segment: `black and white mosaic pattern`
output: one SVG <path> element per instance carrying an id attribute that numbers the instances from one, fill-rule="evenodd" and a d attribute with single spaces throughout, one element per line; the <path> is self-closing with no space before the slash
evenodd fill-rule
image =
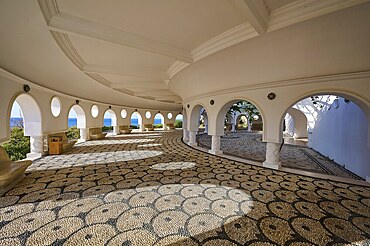
<path id="1" fill-rule="evenodd" d="M 323 156 L 316 151 L 310 148 L 302 146 L 296 146 L 285 144 L 282 148 L 280 155 L 280 159 L 283 167 L 302 170 L 317 173 L 333 175 L 340 177 L 356 179 L 362 180 L 358 176 L 329 159 Z M 239 157 L 244 159 L 262 162 L 265 160 L 266 150 L 266 143 L 261 141 L 262 135 L 261 133 L 250 133 L 243 131 L 235 133 L 231 133 L 221 139 L 221 150 L 226 154 Z M 209 149 L 211 146 L 211 137 L 206 134 L 200 134 L 198 138 L 199 145 Z"/>
<path id="2" fill-rule="evenodd" d="M 0 198 L 0 245 L 190 245 L 343 245 L 348 244 L 365 245 L 370 243 L 370 188 L 297 175 L 236 162 L 192 149 L 181 142 L 181 131 L 121 136 L 79 144 L 71 151 L 61 156 L 48 156 L 34 162 L 23 181 Z"/>

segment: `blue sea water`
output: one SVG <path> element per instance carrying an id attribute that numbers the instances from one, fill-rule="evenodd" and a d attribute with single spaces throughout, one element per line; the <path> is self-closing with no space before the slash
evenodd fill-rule
<path id="1" fill-rule="evenodd" d="M 18 117 L 14 117 L 10 119 L 10 128 L 11 128 L 15 126 L 23 126 L 23 118 Z"/>
<path id="2" fill-rule="evenodd" d="M 23 125 L 23 119 L 21 118 L 12 117 L 10 121 L 10 127 L 12 127 L 20 125 L 20 124 Z M 68 121 L 68 127 L 77 126 L 77 119 L 75 118 L 69 118 Z M 105 118 L 104 121 L 104 126 L 111 126 L 111 119 L 109 118 Z M 138 119 L 131 119 L 131 125 L 135 125 L 138 126 Z M 159 124 L 161 123 L 161 119 L 154 119 L 154 124 Z"/>

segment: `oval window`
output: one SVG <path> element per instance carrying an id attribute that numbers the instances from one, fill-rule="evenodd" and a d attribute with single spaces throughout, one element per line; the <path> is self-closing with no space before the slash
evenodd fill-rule
<path id="1" fill-rule="evenodd" d="M 168 119 L 172 119 L 173 115 L 172 113 L 168 113 L 167 115 Z"/>
<path id="2" fill-rule="evenodd" d="M 121 112 L 121 116 L 122 118 L 126 118 L 127 116 L 127 111 L 124 109 L 122 109 Z"/>
<path id="3" fill-rule="evenodd" d="M 97 105 L 93 105 L 91 108 L 91 113 L 92 117 L 96 118 L 97 117 L 99 113 L 99 109 Z"/>
<path id="4" fill-rule="evenodd" d="M 51 110 L 52 114 L 54 117 L 58 117 L 60 115 L 61 109 L 61 102 L 59 98 L 55 96 L 54 96 L 51 101 Z"/>
<path id="5" fill-rule="evenodd" d="M 151 112 L 147 111 L 145 114 L 146 118 L 149 119 L 151 118 Z"/>

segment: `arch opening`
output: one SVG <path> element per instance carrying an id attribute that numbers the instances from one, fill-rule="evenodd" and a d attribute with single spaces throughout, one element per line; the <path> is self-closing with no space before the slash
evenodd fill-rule
<path id="1" fill-rule="evenodd" d="M 343 94 L 331 93 L 316 93 L 303 97 L 288 107 L 281 119 L 281 124 L 285 131 L 282 130 L 285 142 L 289 144 L 301 146 L 303 151 L 308 154 L 315 163 L 304 162 L 297 165 L 282 159 L 282 165 L 288 167 L 348 178 L 361 179 L 369 179 L 370 175 L 370 167 L 367 163 L 370 158 L 370 147 L 369 116 L 367 111 L 363 110 L 364 103 L 358 104 L 358 99 L 351 101 L 352 95 L 347 96 Z M 289 146 L 284 146 L 284 148 L 289 148 Z"/>
<path id="2" fill-rule="evenodd" d="M 165 121 L 164 120 L 164 116 L 160 113 L 156 113 L 158 114 L 155 114 L 153 121 L 154 124 L 153 125 L 154 128 L 161 129 L 163 130 L 164 129 L 164 125 Z"/>
<path id="3" fill-rule="evenodd" d="M 182 129 L 183 127 L 183 114 L 179 113 L 180 114 L 177 114 L 175 118 L 175 122 L 174 124 L 175 128 L 177 128 Z"/>
<path id="4" fill-rule="evenodd" d="M 84 109 L 80 106 L 76 104 L 71 107 L 68 114 L 68 128 L 67 137 L 70 139 L 79 139 L 79 143 L 80 142 L 86 141 L 87 137 L 86 126 L 86 117 Z"/>
<path id="5" fill-rule="evenodd" d="M 262 132 L 263 126 L 262 114 L 258 108 L 252 103 L 248 101 L 239 99 L 235 99 L 224 104 L 218 112 L 217 117 L 213 124 L 214 129 L 211 129 L 210 136 L 199 136 L 199 145 L 205 147 L 211 151 L 208 152 L 218 154 L 225 153 L 229 155 L 260 162 L 264 161 L 265 157 L 265 143 L 261 142 L 263 131 Z"/>
<path id="6" fill-rule="evenodd" d="M 110 127 L 117 126 L 117 119 L 116 115 L 114 111 L 110 109 L 106 110 L 104 114 L 104 118 L 103 125 L 107 127 Z"/>
<path id="7" fill-rule="evenodd" d="M 202 105 L 195 105 L 191 112 L 190 118 L 188 122 L 188 130 L 191 131 L 199 133 L 207 133 L 208 131 L 208 116 L 206 108 Z"/>
<path id="8" fill-rule="evenodd" d="M 141 130 L 143 126 L 142 122 L 142 118 L 141 114 L 137 112 L 133 112 L 130 117 L 130 124 L 132 129 L 139 129 Z"/>
<path id="9" fill-rule="evenodd" d="M 36 100 L 31 95 L 23 93 L 15 97 L 11 102 L 10 112 L 8 113 L 9 117 L 10 134 L 11 138 L 10 142 L 6 143 L 3 145 L 9 156 L 13 160 L 18 160 L 26 158 L 34 159 L 42 156 L 44 151 L 44 147 L 42 127 L 42 120 L 41 111 Z"/>
<path id="10" fill-rule="evenodd" d="M 86 128 L 86 117 L 84 109 L 80 106 L 78 105 L 74 105 L 70 108 L 68 116 L 68 127 L 72 127 L 74 126 L 78 128 L 78 129 L 85 128 Z"/>
<path id="11" fill-rule="evenodd" d="M 233 101 L 226 103 L 221 109 L 218 114 L 216 123 L 217 131 L 222 133 L 222 136 L 226 131 L 226 134 L 235 133 L 239 131 L 256 132 L 262 133 L 263 127 L 263 119 L 261 111 L 252 102 L 245 100 L 233 100 Z"/>

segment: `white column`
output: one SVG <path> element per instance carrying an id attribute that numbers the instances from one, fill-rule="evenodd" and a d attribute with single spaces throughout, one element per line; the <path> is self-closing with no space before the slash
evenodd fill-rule
<path id="1" fill-rule="evenodd" d="M 117 126 L 113 126 L 113 135 L 117 135 L 120 134 L 119 128 L 118 124 Z"/>
<path id="2" fill-rule="evenodd" d="M 183 129 L 183 140 L 186 144 L 189 140 L 189 132 L 187 130 Z"/>
<path id="3" fill-rule="evenodd" d="M 207 151 L 210 153 L 215 155 L 219 155 L 223 153 L 220 148 L 221 148 L 221 141 L 220 136 L 216 135 L 212 135 L 212 139 L 211 150 Z"/>
<path id="4" fill-rule="evenodd" d="M 267 142 L 266 151 L 266 159 L 263 163 L 263 166 L 275 169 L 279 169 L 281 167 L 281 163 L 279 160 L 279 155 L 280 145 L 279 143 L 275 143 Z"/>
<path id="5" fill-rule="evenodd" d="M 30 148 L 31 152 L 27 154 L 27 158 L 30 159 L 35 159 L 40 158 L 43 154 L 43 136 L 30 136 Z"/>
<path id="6" fill-rule="evenodd" d="M 233 121 L 231 124 L 231 132 L 235 132 L 235 124 Z"/>
<path id="7" fill-rule="evenodd" d="M 248 127 L 247 132 L 252 132 L 252 128 L 250 127 L 252 127 L 252 123 L 248 122 Z"/>
<path id="8" fill-rule="evenodd" d="M 188 145 L 193 146 L 197 146 L 196 139 L 196 131 L 189 131 L 189 140 Z"/>
<path id="9" fill-rule="evenodd" d="M 87 129 L 85 128 L 80 128 L 80 140 L 79 138 L 78 142 L 85 142 L 88 138 Z"/>
<path id="10" fill-rule="evenodd" d="M 208 124 L 205 124 L 205 128 L 204 133 L 208 133 Z"/>

